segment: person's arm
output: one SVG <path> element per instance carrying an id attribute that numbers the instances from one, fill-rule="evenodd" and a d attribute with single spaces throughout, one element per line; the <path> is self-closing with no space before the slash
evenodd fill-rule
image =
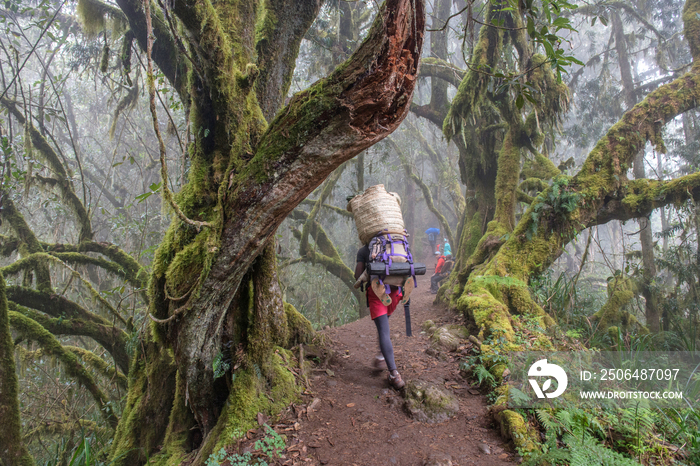
<path id="1" fill-rule="evenodd" d="M 365 270 L 365 266 L 364 262 L 357 262 L 356 265 L 354 274 L 354 278 L 357 280 L 364 271 Z"/>

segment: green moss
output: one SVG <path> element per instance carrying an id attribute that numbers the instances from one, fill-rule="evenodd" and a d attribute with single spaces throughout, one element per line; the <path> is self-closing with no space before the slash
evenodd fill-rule
<path id="1" fill-rule="evenodd" d="M 271 416 L 276 416 L 300 395 L 301 389 L 296 383 L 294 375 L 279 352 L 275 352 L 270 363 L 269 379 L 264 377 L 253 368 L 236 371 L 229 397 L 216 425 L 201 448 L 197 457 L 203 460 L 208 457 L 211 453 L 229 445 L 242 436 L 249 429 L 257 427 L 256 416 L 258 412 Z M 291 360 L 289 353 L 283 353 L 287 358 Z"/>
<path id="2" fill-rule="evenodd" d="M 458 309 L 465 313 L 465 316 L 474 322 L 477 328 L 482 329 L 483 333 L 480 339 L 487 338 L 494 334 L 502 335 L 508 340 L 512 340 L 513 336 L 513 331 L 507 307 L 499 301 L 490 293 L 480 287 L 468 284 L 461 296 L 456 302 Z"/>
<path id="3" fill-rule="evenodd" d="M 189 440 L 191 430 L 196 424 L 191 411 L 185 404 L 186 395 L 185 381 L 178 373 L 176 376 L 175 402 L 170 414 L 168 425 L 163 441 L 163 445 L 158 454 L 149 460 L 148 465 L 159 466 L 177 466 L 181 464 L 191 450 L 190 439 Z"/>
<path id="4" fill-rule="evenodd" d="M 10 329 L 10 320 L 5 290 L 5 281 L 0 273 L 0 388 L 0 413 L 2 413 L 2 429 L 0 429 L 0 463 L 21 466 L 34 466 L 34 461 L 23 442 L 21 432 L 21 424 L 18 395 L 19 391 L 18 379 L 15 366 L 14 345 Z"/>
<path id="5" fill-rule="evenodd" d="M 700 57 L 700 20 L 697 15 L 700 14 L 700 1 L 696 0 L 686 0 L 683 11 L 684 35 L 690 46 L 691 54 L 695 63 Z"/>
<path id="6" fill-rule="evenodd" d="M 543 329 L 553 324 L 553 320 L 548 316 L 540 306 L 535 303 L 531 296 L 528 287 L 509 286 L 503 291 L 506 296 L 506 301 L 509 307 L 510 312 L 514 314 L 523 314 L 532 317 L 537 317 Z"/>
<path id="7" fill-rule="evenodd" d="M 448 139 L 461 132 L 466 119 L 476 113 L 476 109 L 480 108 L 480 103 L 486 93 L 486 87 L 490 80 L 483 70 L 491 71 L 495 69 L 503 44 L 505 33 L 502 28 L 480 28 L 478 40 L 472 53 L 470 70 L 465 76 L 459 86 L 443 124 L 443 132 Z M 489 4 L 485 21 L 488 25 L 493 20 L 498 20 L 502 18 L 496 18 L 501 8 L 501 2 L 494 2 Z"/>
<path id="8" fill-rule="evenodd" d="M 421 422 L 434 423 L 443 422 L 453 417 L 459 410 L 459 402 L 452 394 L 443 390 L 432 384 L 422 381 L 417 380 L 407 382 L 404 393 L 405 403 L 406 409 L 414 419 Z"/>
<path id="9" fill-rule="evenodd" d="M 167 425 L 161 424 L 160 420 L 172 413 L 174 396 L 176 389 L 175 375 L 176 371 L 171 354 L 155 342 L 153 337 L 148 331 L 143 339 L 138 352 L 133 358 L 129 375 L 129 390 L 122 416 L 114 437 L 110 453 L 110 461 L 113 466 L 131 466 L 144 463 L 162 443 Z"/>
<path id="10" fill-rule="evenodd" d="M 539 443 L 537 440 L 537 434 L 534 428 L 528 424 L 521 414 L 507 409 L 500 412 L 495 416 L 501 428 L 501 433 L 504 437 L 512 440 L 517 450 L 522 453 L 539 451 Z"/>
<path id="11" fill-rule="evenodd" d="M 542 154 L 538 153 L 532 160 L 528 159 L 525 162 L 522 170 L 521 177 L 527 179 L 533 179 L 533 181 L 528 182 L 528 185 L 537 187 L 541 190 L 545 189 L 549 186 L 547 184 L 542 185 L 542 180 L 548 180 L 560 174 L 560 171 L 554 163 Z"/>
<path id="12" fill-rule="evenodd" d="M 494 418 L 499 426 L 503 437 L 512 440 L 517 450 L 521 453 L 533 452 L 539 449 L 538 435 L 536 431 L 519 413 L 507 409 L 507 405 L 509 400 L 509 384 L 504 384 L 495 389 L 496 400 L 490 408 Z"/>
<path id="13" fill-rule="evenodd" d="M 635 281 L 628 277 L 620 275 L 609 280 L 608 285 L 608 301 L 591 318 L 598 326 L 602 331 L 608 331 L 608 328 L 613 326 L 620 329 L 625 333 L 632 331 L 644 334 L 649 333 L 648 329 L 640 323 L 629 311 L 625 310 L 627 306 L 639 293 L 639 286 Z M 617 341 L 617 337 L 613 340 Z"/>
<path id="14" fill-rule="evenodd" d="M 541 192 L 549 188 L 549 185 L 544 181 L 538 178 L 528 178 L 520 183 L 519 188 L 524 191 L 532 191 Z"/>
<path id="15" fill-rule="evenodd" d="M 529 118 L 552 126 L 556 126 L 560 118 L 569 109 L 569 92 L 567 87 L 563 82 L 559 82 L 551 67 L 547 62 L 547 58 L 540 54 L 534 54 L 531 60 L 531 70 L 528 76 L 528 81 L 534 83 L 535 88 L 539 91 L 538 102 L 535 106 L 537 110 L 537 116 L 530 114 Z M 538 128 L 539 124 L 537 121 L 531 121 L 528 125 L 531 137 L 538 138 L 542 137 Z"/>
<path id="16" fill-rule="evenodd" d="M 278 23 L 278 19 L 274 14 L 269 4 L 269 0 L 259 2 L 256 29 L 256 46 L 261 47 L 261 41 L 268 41 L 272 38 Z"/>
<path id="17" fill-rule="evenodd" d="M 515 139 L 514 130 L 512 129 L 507 132 L 502 144 L 498 159 L 498 170 L 496 180 L 496 210 L 494 219 L 507 227 L 510 232 L 515 226 L 515 201 L 520 171 L 520 147 L 515 144 Z"/>
<path id="18" fill-rule="evenodd" d="M 89 37 L 93 37 L 104 31 L 107 26 L 107 18 L 111 18 L 113 22 L 112 27 L 116 36 L 121 32 L 126 24 L 126 20 L 122 11 L 115 7 L 105 3 L 93 0 L 78 0 L 77 14 L 85 32 Z"/>
<path id="19" fill-rule="evenodd" d="M 267 370 L 267 364 L 272 348 L 279 345 L 288 339 L 288 324 L 286 311 L 281 296 L 277 273 L 275 247 L 269 244 L 258 257 L 252 268 L 252 287 L 250 305 L 248 313 L 250 317 L 245 333 L 248 335 L 246 349 L 246 353 L 249 360 L 260 366 L 264 374 Z"/>
<path id="20" fill-rule="evenodd" d="M 3 200 L 3 208 L 0 213 L 18 237 L 22 244 L 19 248 L 20 256 L 43 252 L 43 248 L 10 197 L 6 196 Z M 51 279 L 48 267 L 42 263 L 38 263 L 34 270 L 36 274 L 36 288 L 41 291 L 47 292 L 51 292 Z"/>
<path id="21" fill-rule="evenodd" d="M 74 346 L 64 346 L 64 348 L 82 359 L 87 364 L 107 379 L 118 384 L 123 388 L 127 388 L 127 379 L 125 375 L 116 369 L 116 368 L 94 353 L 83 348 Z"/>
<path id="22" fill-rule="evenodd" d="M 95 36 L 106 29 L 106 22 L 104 12 L 95 7 L 97 3 L 85 0 L 79 0 L 77 7 L 77 13 L 86 35 Z"/>
<path id="23" fill-rule="evenodd" d="M 138 102 L 139 92 L 140 90 L 138 81 L 136 81 L 127 92 L 119 101 L 112 115 L 112 120 L 109 131 L 109 135 L 110 139 L 114 139 L 118 121 L 120 115 L 134 107 Z"/>
<path id="24" fill-rule="evenodd" d="M 481 213 L 476 212 L 463 230 L 462 238 L 460 244 L 460 257 L 466 261 L 472 254 L 476 248 L 482 236 L 482 231 L 483 219 Z"/>
<path id="25" fill-rule="evenodd" d="M 308 319 L 296 310 L 292 304 L 284 302 L 284 308 L 287 318 L 287 322 L 288 330 L 287 339 L 282 346 L 286 348 L 291 348 L 300 344 L 310 343 L 316 334 L 311 323 Z"/>
<path id="26" fill-rule="evenodd" d="M 33 126 L 29 125 L 27 130 L 31 136 L 32 142 L 35 152 L 51 169 L 55 175 L 55 178 L 38 178 L 49 184 L 60 192 L 63 198 L 64 203 L 72 212 L 75 216 L 79 229 L 79 241 L 84 241 L 91 240 L 93 236 L 90 219 L 86 208 L 76 194 L 70 175 L 63 164 L 57 153 L 40 132 L 36 130 Z"/>
<path id="27" fill-rule="evenodd" d="M 165 274 L 166 284 L 169 294 L 174 298 L 178 298 L 186 294 L 190 294 L 193 287 L 195 287 L 200 278 L 205 267 L 207 257 L 208 247 L 217 247 L 208 245 L 208 239 L 213 236 L 210 230 L 206 229 L 198 234 L 195 240 L 177 252 L 172 260 L 169 264 Z"/>
<path id="28" fill-rule="evenodd" d="M 98 386 L 93 378 L 86 370 L 71 351 L 66 350 L 54 336 L 39 324 L 23 315 L 15 312 L 9 312 L 10 321 L 13 328 L 25 339 L 37 342 L 46 353 L 61 362 L 67 374 L 88 390 L 99 407 L 104 419 L 114 428 L 117 424 L 118 420 L 112 410 L 107 396 Z"/>

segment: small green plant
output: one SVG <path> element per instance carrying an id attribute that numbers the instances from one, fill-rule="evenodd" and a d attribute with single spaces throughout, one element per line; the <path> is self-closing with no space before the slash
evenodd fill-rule
<path id="1" fill-rule="evenodd" d="M 581 196 L 572 189 L 569 185 L 569 178 L 564 176 L 559 176 L 554 181 L 550 188 L 538 195 L 535 201 L 530 215 L 532 220 L 526 234 L 527 238 L 530 239 L 537 233 L 540 221 L 544 218 L 548 219 L 548 223 L 550 227 L 550 231 L 554 231 L 555 226 L 564 225 L 569 216 L 578 206 Z"/>
<path id="2" fill-rule="evenodd" d="M 218 352 L 215 357 L 212 364 L 212 368 L 214 373 L 214 378 L 217 379 L 221 377 L 230 370 L 231 366 L 231 341 L 223 345 L 223 350 Z"/>
<path id="3" fill-rule="evenodd" d="M 263 454 L 272 459 L 279 457 L 279 454 L 284 450 L 286 446 L 285 442 L 279 434 L 268 425 L 264 424 L 267 434 L 263 439 L 256 441 L 255 446 L 256 450 L 261 450 Z"/>
<path id="4" fill-rule="evenodd" d="M 264 458 L 271 460 L 277 459 L 287 446 L 284 439 L 268 425 L 264 424 L 266 435 L 261 439 L 255 442 L 253 452 L 247 451 L 243 453 L 236 453 L 227 455 L 226 450 L 222 448 L 216 452 L 212 453 L 207 460 L 206 466 L 221 466 L 223 462 L 228 462 L 230 466 L 268 466 L 268 462 Z M 243 433 L 237 429 L 232 436 L 235 438 L 242 437 Z"/>
<path id="5" fill-rule="evenodd" d="M 226 458 L 226 452 L 224 448 L 221 448 L 220 450 L 211 454 L 210 455 L 206 462 L 206 466 L 219 466 Z"/>
<path id="6" fill-rule="evenodd" d="M 223 353 L 219 352 L 215 357 L 213 361 L 213 366 L 214 378 L 217 379 L 223 376 L 230 368 L 230 364 L 223 359 Z"/>
<path id="7" fill-rule="evenodd" d="M 248 466 L 253 464 L 261 466 L 267 466 L 267 462 L 263 460 L 259 460 L 255 463 L 253 463 L 253 457 L 251 452 L 246 452 L 242 454 L 238 454 L 230 455 L 227 459 L 231 466 Z"/>
<path id="8" fill-rule="evenodd" d="M 460 369 L 465 372 L 472 374 L 476 379 L 479 385 L 482 386 L 486 384 L 491 388 L 495 388 L 497 382 L 495 378 L 484 365 L 481 359 L 481 355 L 477 356 L 471 356 L 464 360 L 460 364 Z"/>
<path id="9" fill-rule="evenodd" d="M 685 444 L 688 452 L 688 458 L 689 464 L 700 464 L 700 413 L 691 406 L 687 409 L 681 410 L 672 409 L 667 413 L 661 412 L 666 418 L 675 431 L 670 438 L 670 441 L 677 444 Z"/>

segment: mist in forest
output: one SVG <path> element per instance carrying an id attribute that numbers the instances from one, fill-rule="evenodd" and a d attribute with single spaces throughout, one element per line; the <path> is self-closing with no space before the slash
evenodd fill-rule
<path id="1" fill-rule="evenodd" d="M 700 3 L 696 0 L 598 2 L 475 0 L 393 1 L 385 8 L 374 2 L 243 2 L 236 8 L 212 2 L 199 10 L 193 2 L 141 2 L 86 0 L 74 2 L 8 0 L 0 16 L 0 269 L 4 282 L 0 306 L 0 411 L 10 427 L 0 435 L 0 464 L 145 464 L 147 458 L 204 464 L 235 416 L 226 410 L 251 373 L 275 388 L 276 348 L 297 348 L 312 341 L 316 331 L 343 325 L 368 315 L 364 293 L 352 285 L 360 239 L 347 200 L 378 184 L 398 194 L 413 256 L 432 272 L 437 258 L 425 230 L 439 228 L 438 247 L 450 244 L 456 267 L 435 298 L 470 322 L 486 362 L 493 348 L 529 350 L 536 339 L 557 350 L 697 351 L 699 342 L 700 123 L 697 102 Z M 556 448 L 576 454 L 566 437 L 575 431 L 597 446 L 643 464 L 698 464 L 700 456 L 700 411 L 690 403 L 686 412 L 649 411 L 641 433 L 624 431 L 600 413 L 587 414 L 590 425 L 582 427 L 529 413 L 516 413 L 540 437 L 538 455 Z M 406 9 L 406 28 L 381 29 Z M 385 83 L 376 76 L 389 62 L 398 70 Z M 156 411 L 145 435 L 137 429 Z M 405 43 L 402 53 L 390 48 L 400 39 Z M 159 374 L 160 388 L 145 374 Z"/>

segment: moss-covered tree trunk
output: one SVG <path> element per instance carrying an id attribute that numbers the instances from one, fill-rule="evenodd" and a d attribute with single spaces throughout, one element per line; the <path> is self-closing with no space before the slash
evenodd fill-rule
<path id="1" fill-rule="evenodd" d="M 2 419 L 2 429 L 0 429 L 0 465 L 34 466 L 34 462 L 27 450 L 22 439 L 18 394 L 19 390 L 14 355 L 14 345 L 10 331 L 10 325 L 8 311 L 8 305 L 5 293 L 5 281 L 0 273 L 0 419 Z"/>
<path id="2" fill-rule="evenodd" d="M 688 0 L 684 8 L 685 36 L 689 42 L 694 61 L 690 71 L 674 81 L 657 89 L 624 115 L 596 145 L 575 177 L 558 177 L 552 186 L 539 194 L 511 232 L 506 223 L 511 217 L 498 213 L 466 264 L 447 290 L 451 306 L 462 312 L 474 322 L 486 344 L 481 347 L 487 355 L 492 344 L 502 345 L 501 351 L 521 349 L 515 342 L 512 315 L 521 314 L 539 319 L 544 328 L 554 322 L 531 298 L 527 286 L 530 278 L 545 271 L 562 252 L 564 247 L 583 229 L 615 219 L 624 220 L 648 216 L 654 209 L 673 203 L 677 205 L 700 195 L 700 172 L 668 181 L 640 179 L 629 180 L 627 176 L 635 157 L 648 141 L 660 151 L 664 151 L 662 132 L 664 125 L 679 115 L 697 107 L 700 100 L 700 6 L 700 0 Z M 497 415 L 506 430 L 520 430 L 520 436 L 514 434 L 514 439 L 520 448 L 532 448 L 518 414 L 506 409 Z M 547 348 L 547 338 L 540 341 L 542 349 Z M 499 173 L 505 167 L 499 158 Z M 509 194 L 497 192 L 497 198 Z"/>
<path id="3" fill-rule="evenodd" d="M 329 76 L 293 97 L 285 108 L 276 111 L 287 93 L 300 41 L 319 10 L 320 2 L 280 0 L 221 2 L 176 0 L 171 9 L 184 26 L 191 64 L 185 101 L 191 102 L 189 113 L 195 139 L 189 150 L 191 165 L 187 183 L 175 199 L 187 218 L 212 225 L 197 229 L 175 217 L 156 255 L 150 285 L 152 323 L 131 370 L 128 401 L 115 438 L 112 455 L 115 464 L 139 464 L 160 450 L 159 461 L 175 463 L 199 446 L 193 464 L 202 464 L 213 449 L 228 442 L 237 428 L 245 431 L 257 412 L 281 409 L 295 394 L 293 375 L 284 367 L 289 356 L 273 348 L 286 344 L 289 327 L 299 323 L 280 298 L 272 237 L 282 220 L 338 166 L 394 131 L 405 116 L 412 98 L 423 34 L 423 4 L 416 0 L 389 0 L 382 6 L 367 38 L 358 51 Z M 132 28 L 142 27 L 143 13 L 128 0 L 119 0 L 120 7 L 127 13 Z M 153 61 L 188 60 L 175 49 L 154 51 Z M 230 372 L 219 378 L 214 367 L 227 358 L 236 370 L 232 385 Z"/>

